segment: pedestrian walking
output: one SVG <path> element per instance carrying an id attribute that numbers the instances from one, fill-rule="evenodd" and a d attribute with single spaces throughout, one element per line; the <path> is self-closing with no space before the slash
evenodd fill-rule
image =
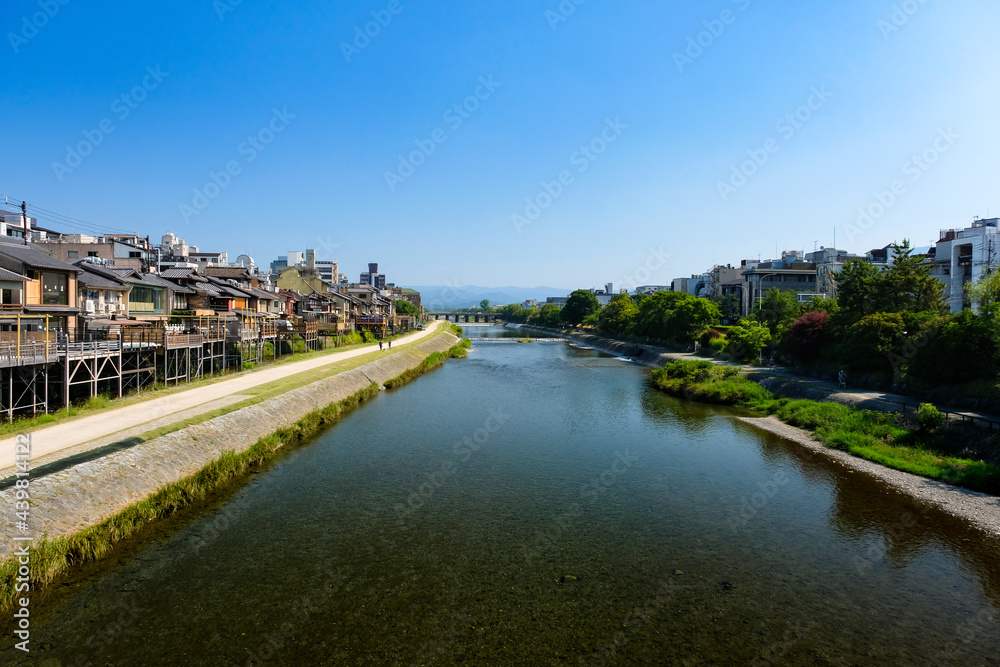
<path id="1" fill-rule="evenodd" d="M 392 341 L 390 339 L 388 342 L 388 350 L 391 350 L 391 345 Z"/>
<path id="2" fill-rule="evenodd" d="M 383 349 L 383 341 L 380 340 L 379 343 L 379 347 L 381 352 Z"/>

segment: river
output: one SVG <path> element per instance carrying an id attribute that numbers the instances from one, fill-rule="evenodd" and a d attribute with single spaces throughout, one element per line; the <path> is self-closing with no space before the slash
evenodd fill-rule
<path id="1" fill-rule="evenodd" d="M 105 562 L 32 599 L 32 653 L 27 657 L 4 642 L 0 663 L 51 665 L 450 665 L 643 664 L 987 665 L 1000 654 L 1000 546 L 945 515 L 918 505 L 873 480 L 735 420 L 726 410 L 678 401 L 648 388 L 648 368 L 561 342 L 474 342 L 474 352 L 394 392 L 385 393 L 306 445 L 286 454 L 209 505 L 158 525 L 143 542 L 123 546 Z M 468 328 L 470 336 L 515 335 L 492 328 Z"/>

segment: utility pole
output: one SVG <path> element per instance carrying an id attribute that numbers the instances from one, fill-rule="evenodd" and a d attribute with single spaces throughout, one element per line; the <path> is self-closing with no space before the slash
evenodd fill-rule
<path id="1" fill-rule="evenodd" d="M 24 245 L 28 245 L 28 235 L 29 237 L 28 220 L 26 210 L 26 201 L 22 201 L 21 209 L 22 213 L 22 222 L 23 230 Z"/>

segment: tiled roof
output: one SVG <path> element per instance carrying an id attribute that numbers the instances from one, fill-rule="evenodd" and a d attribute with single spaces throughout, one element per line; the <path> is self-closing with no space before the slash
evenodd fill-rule
<path id="1" fill-rule="evenodd" d="M 78 275 L 78 282 L 81 284 L 91 288 L 100 289 L 122 291 L 127 291 L 128 287 L 121 282 L 102 276 L 94 272 L 85 270 Z"/>
<path id="2" fill-rule="evenodd" d="M 250 276 L 245 267 L 206 267 L 202 269 L 202 273 L 207 276 L 223 278 L 241 278 L 250 277 Z"/>
<path id="3" fill-rule="evenodd" d="M 0 281 L 25 282 L 31 281 L 27 277 L 12 271 L 6 269 L 0 268 Z"/>
<path id="4" fill-rule="evenodd" d="M 80 271 L 77 267 L 52 257 L 37 246 L 11 243 L 0 241 L 0 254 L 11 258 L 33 267 L 57 269 L 67 271 Z"/>

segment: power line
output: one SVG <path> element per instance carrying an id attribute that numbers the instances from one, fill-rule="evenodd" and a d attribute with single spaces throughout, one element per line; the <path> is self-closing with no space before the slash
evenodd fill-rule
<path id="1" fill-rule="evenodd" d="M 115 233 L 138 234 L 137 231 L 126 230 L 93 223 L 49 210 L 30 203 L 28 207 L 31 216 L 39 220 L 43 220 L 50 224 L 66 227 L 82 228 L 83 230 L 100 234 L 106 232 Z M 19 198 L 13 197 L 9 197 L 5 195 L 5 204 L 13 204 L 9 200 L 16 200 Z"/>

